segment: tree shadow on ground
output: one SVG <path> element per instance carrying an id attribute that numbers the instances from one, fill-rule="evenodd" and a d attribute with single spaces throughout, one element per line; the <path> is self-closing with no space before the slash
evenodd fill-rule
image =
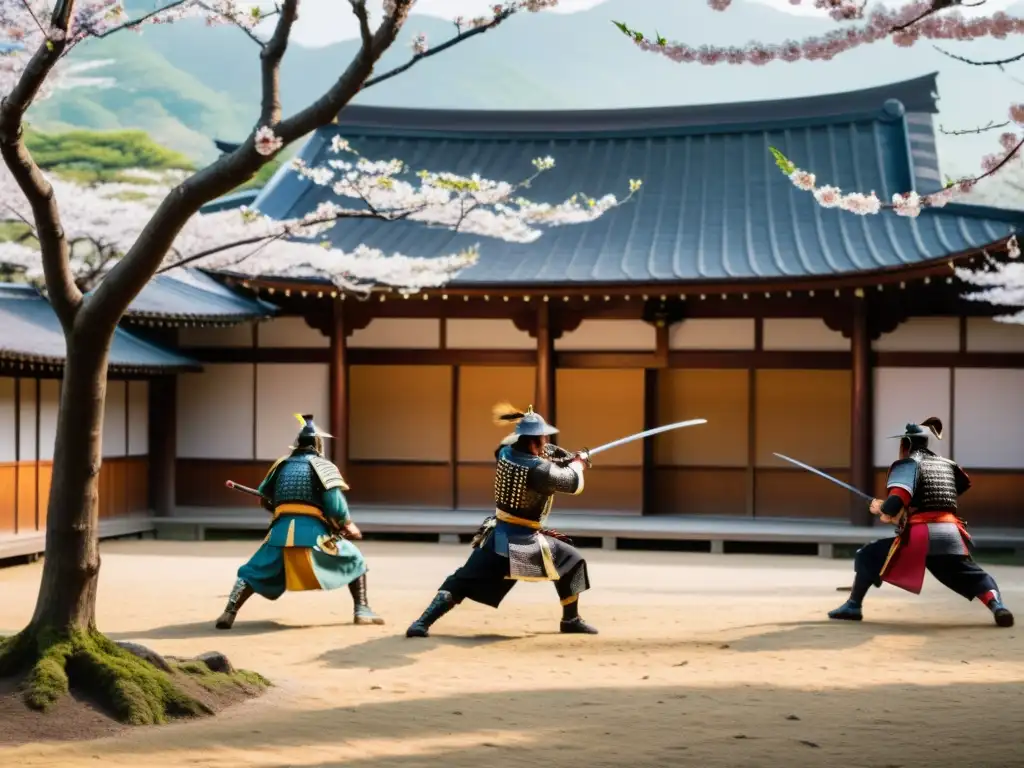
<path id="1" fill-rule="evenodd" d="M 813 690 L 746 684 L 720 686 L 656 685 L 458 693 L 427 698 L 408 698 L 319 710 L 251 705 L 243 720 L 203 721 L 180 728 L 136 731 L 128 738 L 90 744 L 94 756 L 150 755 L 163 764 L 174 764 L 176 750 L 260 750 L 262 765 L 291 765 L 280 752 L 293 753 L 302 768 L 352 767 L 395 768 L 421 767 L 474 768 L 501 760 L 517 766 L 552 765 L 561 755 L 573 765 L 643 768 L 669 765 L 815 768 L 826 765 L 951 768 L 1007 768 L 1024 765 L 1024 748 L 1016 737 L 1023 720 L 1024 685 L 1017 681 L 1000 684 L 954 682 L 943 685 L 889 684 L 822 690 L 828 676 L 804 683 Z"/>

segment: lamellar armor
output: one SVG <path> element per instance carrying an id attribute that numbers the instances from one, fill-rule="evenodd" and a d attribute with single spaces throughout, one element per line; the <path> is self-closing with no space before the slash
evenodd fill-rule
<path id="1" fill-rule="evenodd" d="M 970 480 L 966 473 L 955 462 L 937 455 L 928 449 L 916 448 L 911 451 L 909 458 L 899 460 L 891 466 L 886 487 L 903 489 L 912 497 L 909 506 L 913 512 L 928 512 L 955 511 L 957 507 L 957 497 L 970 488 Z"/>
<path id="2" fill-rule="evenodd" d="M 346 491 L 348 487 L 337 467 L 330 461 L 307 449 L 300 448 L 287 457 L 281 458 L 272 470 L 264 487 L 264 494 L 271 499 L 274 507 L 289 503 L 310 505 L 323 511 L 323 493 L 334 488 Z"/>
<path id="3" fill-rule="evenodd" d="M 546 458 L 514 450 L 511 446 L 504 446 L 499 451 L 495 478 L 494 493 L 496 509 L 506 515 L 542 525 L 551 510 L 554 493 L 580 494 L 584 488 L 583 472 L 574 465 L 562 465 Z"/>

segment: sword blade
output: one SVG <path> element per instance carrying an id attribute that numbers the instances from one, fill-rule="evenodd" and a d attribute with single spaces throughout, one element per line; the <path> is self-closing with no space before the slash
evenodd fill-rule
<path id="1" fill-rule="evenodd" d="M 695 419 L 662 426 L 631 435 L 588 450 L 588 454 L 592 456 L 610 449 L 658 434 L 669 431 L 707 423 L 707 419 Z"/>
<path id="2" fill-rule="evenodd" d="M 857 488 L 838 479 L 824 472 L 797 460 L 779 453 L 773 453 L 773 455 L 831 482 L 860 497 L 871 502 L 875 498 Z"/>
<path id="3" fill-rule="evenodd" d="M 260 497 L 264 496 L 258 490 L 236 483 L 233 481 L 229 480 L 224 484 L 227 488 L 241 492 L 253 496 Z"/>

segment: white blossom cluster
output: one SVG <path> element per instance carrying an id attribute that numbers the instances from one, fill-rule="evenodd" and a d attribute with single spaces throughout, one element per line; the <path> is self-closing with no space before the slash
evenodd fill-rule
<path id="1" fill-rule="evenodd" d="M 412 174 L 401 160 L 373 161 L 359 155 L 339 138 L 332 144 L 333 155 L 344 156 L 312 169 L 297 161 L 294 168 L 310 183 L 330 188 L 336 196 L 302 218 L 279 222 L 247 207 L 192 217 L 179 234 L 165 263 L 165 270 L 179 264 L 251 275 L 326 277 L 341 288 L 360 292 L 381 283 L 405 292 L 440 286 L 477 260 L 478 248 L 438 257 L 423 258 L 384 253 L 365 244 L 347 253 L 329 245 L 328 232 L 343 218 L 373 218 L 385 221 L 409 220 L 511 242 L 532 242 L 542 235 L 542 228 L 590 222 L 636 194 L 641 182 L 633 180 L 622 202 L 612 195 L 595 198 L 581 194 L 556 204 L 535 203 L 517 195 L 518 190 L 555 166 L 552 158 L 535 159 L 533 173 L 520 184 L 425 171 Z M 85 283 L 99 280 L 132 246 L 161 200 L 181 178 L 180 174 L 158 174 L 140 171 L 125 175 L 120 182 L 86 186 L 51 177 L 66 237 L 72 248 L 72 273 Z M 0 242 L 0 267 L 23 273 L 27 279 L 42 282 L 42 269 L 35 237 L 18 242 Z M 0 222 L 32 222 L 31 210 L 7 169 L 0 165 Z"/>

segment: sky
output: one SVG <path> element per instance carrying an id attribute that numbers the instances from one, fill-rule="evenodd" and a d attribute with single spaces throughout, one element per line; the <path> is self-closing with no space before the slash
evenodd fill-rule
<path id="1" fill-rule="evenodd" d="M 358 38 L 358 25 L 347 4 L 336 0 L 303 0 L 300 18 L 293 33 L 293 39 L 303 46 L 314 47 L 326 46 L 338 41 Z M 450 20 L 460 16 L 470 17 L 486 14 L 493 0 L 417 0 L 414 13 Z M 805 0 L 799 5 L 794 6 L 787 0 L 736 0 L 737 5 L 746 2 L 757 2 L 794 15 L 822 15 L 822 11 L 815 9 L 813 0 Z M 546 12 L 572 14 L 602 5 L 607 0 L 560 0 L 558 7 Z M 981 13 L 989 14 L 1013 5 L 1016 0 L 987 0 L 977 9 L 964 9 L 964 14 Z M 374 18 L 379 18 L 382 0 L 370 0 L 370 6 L 374 8 Z M 705 0 L 635 0 L 646 3 L 671 2 L 701 2 Z M 896 6 L 905 4 L 906 0 L 881 0 L 884 5 Z"/>

